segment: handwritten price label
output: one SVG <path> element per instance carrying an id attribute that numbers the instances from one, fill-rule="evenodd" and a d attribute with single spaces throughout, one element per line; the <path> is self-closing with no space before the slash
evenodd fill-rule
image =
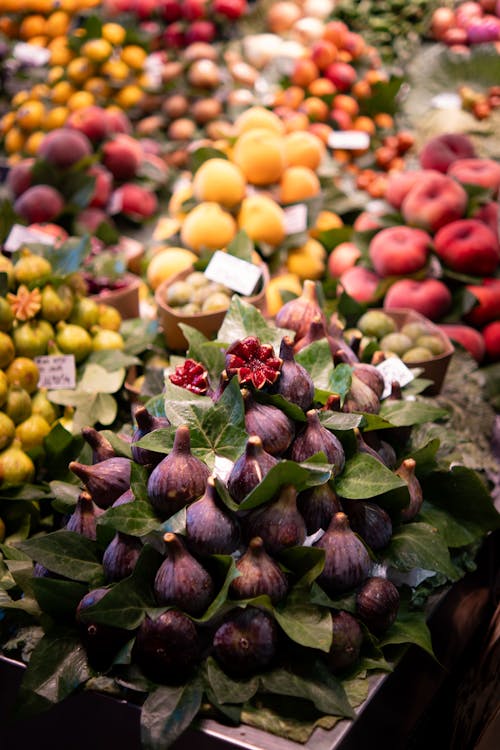
<path id="1" fill-rule="evenodd" d="M 39 370 L 39 376 L 38 387 L 50 390 L 67 389 L 74 389 L 76 385 L 76 373 L 75 360 L 73 355 L 47 355 L 34 358 Z"/>

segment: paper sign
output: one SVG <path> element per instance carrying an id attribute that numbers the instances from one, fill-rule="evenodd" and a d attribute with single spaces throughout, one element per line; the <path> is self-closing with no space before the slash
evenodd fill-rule
<path id="1" fill-rule="evenodd" d="M 205 271 L 205 276 L 209 279 L 223 285 L 236 292 L 245 296 L 249 296 L 253 294 L 262 275 L 262 271 L 258 266 L 221 251 L 216 251 L 212 257 Z"/>
<path id="2" fill-rule="evenodd" d="M 307 218 L 308 212 L 306 204 L 295 204 L 284 208 L 285 218 L 285 230 L 287 235 L 297 234 L 306 231 L 307 227 Z"/>
<path id="3" fill-rule="evenodd" d="M 54 245 L 54 237 L 45 232 L 31 229 L 19 224 L 14 224 L 4 244 L 4 250 L 9 253 L 14 252 L 24 245 L 31 243 L 37 243 L 49 245 Z"/>
<path id="4" fill-rule="evenodd" d="M 15 43 L 12 53 L 14 58 L 19 62 L 27 65 L 40 66 L 46 65 L 49 61 L 51 56 L 50 50 L 40 46 L 22 42 Z"/>
<path id="5" fill-rule="evenodd" d="M 47 355 L 36 357 L 34 360 L 38 367 L 40 375 L 39 376 L 38 387 L 50 390 L 65 389 L 74 389 L 76 385 L 76 374 L 75 359 L 73 355 Z"/>
<path id="6" fill-rule="evenodd" d="M 384 399 L 390 395 L 393 381 L 398 381 L 401 387 L 405 386 L 414 379 L 414 375 L 410 369 L 405 365 L 399 357 L 394 356 L 388 358 L 377 365 L 377 368 L 381 373 L 384 379 L 385 386 L 381 398 Z"/>
<path id="7" fill-rule="evenodd" d="M 361 131 L 352 130 L 350 131 L 332 131 L 328 138 L 328 146 L 333 149 L 356 150 L 364 150 L 369 148 L 370 142 L 370 137 L 368 133 Z"/>
<path id="8" fill-rule="evenodd" d="M 436 109 L 447 110 L 460 110 L 462 107 L 462 101 L 459 95 L 453 92 L 443 92 L 436 95 L 431 99 L 431 106 Z"/>

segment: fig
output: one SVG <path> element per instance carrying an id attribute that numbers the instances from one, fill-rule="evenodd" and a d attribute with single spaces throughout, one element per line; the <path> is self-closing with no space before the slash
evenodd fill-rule
<path id="1" fill-rule="evenodd" d="M 332 624 L 332 644 L 326 657 L 326 661 L 329 668 L 334 674 L 345 671 L 355 665 L 359 658 L 361 648 L 363 641 L 363 633 L 360 624 L 354 616 L 342 610 L 331 612 Z"/>
<path id="2" fill-rule="evenodd" d="M 422 488 L 418 479 L 415 474 L 416 464 L 415 459 L 408 458 L 403 460 L 399 467 L 395 470 L 395 474 L 401 478 L 408 486 L 410 497 L 410 504 L 401 511 L 401 518 L 405 521 L 411 521 L 419 512 L 423 502 L 423 495 Z"/>
<path id="3" fill-rule="evenodd" d="M 68 319 L 69 323 L 76 325 L 88 330 L 93 326 L 98 324 L 99 314 L 98 304 L 94 300 L 89 297 L 85 297 L 77 296 L 74 302 L 72 310 Z"/>
<path id="4" fill-rule="evenodd" d="M 13 360 L 16 354 L 16 349 L 12 338 L 6 333 L 0 331 L 0 368 L 4 368 L 8 366 Z"/>
<path id="5" fill-rule="evenodd" d="M 69 462 L 69 469 L 82 480 L 97 506 L 106 510 L 124 492 L 130 487 L 131 460 L 124 457 L 113 457 L 89 466 L 76 461 Z"/>
<path id="6" fill-rule="evenodd" d="M 131 449 L 133 461 L 142 465 L 148 465 L 155 466 L 165 457 L 165 453 L 149 450 L 135 445 L 141 438 L 157 429 L 165 428 L 169 427 L 171 423 L 167 417 L 161 417 L 152 415 L 145 406 L 140 405 L 135 411 L 134 418 L 136 422 L 136 426 L 132 435 L 132 445 Z"/>
<path id="7" fill-rule="evenodd" d="M 49 400 L 47 396 L 47 389 L 41 388 L 34 393 L 31 398 L 31 408 L 32 414 L 38 414 L 45 418 L 51 426 L 59 416 L 58 407 Z"/>
<path id="8" fill-rule="evenodd" d="M 77 363 L 79 363 L 86 359 L 92 350 L 92 339 L 88 331 L 80 326 L 62 321 L 56 325 L 57 331 L 55 338 L 55 342 L 63 354 L 73 354 Z"/>
<path id="9" fill-rule="evenodd" d="M 0 410 L 0 451 L 3 451 L 12 442 L 15 437 L 16 433 L 15 425 L 11 418 L 6 414 Z"/>
<path id="10" fill-rule="evenodd" d="M 261 439 L 264 450 L 274 456 L 280 456 L 287 450 L 293 439 L 295 432 L 294 422 L 283 412 L 278 408 L 270 404 L 259 403 L 247 389 L 242 389 L 245 408 L 245 424 L 247 432 L 251 435 L 258 435 Z"/>
<path id="11" fill-rule="evenodd" d="M 345 591 L 360 584 L 367 576 L 371 566 L 370 556 L 364 544 L 350 528 L 347 514 L 340 512 L 334 515 L 328 528 L 323 535 L 313 546 L 325 550 L 325 561 L 324 568 L 317 580 L 327 593 L 335 595 L 340 592 Z"/>
<path id="12" fill-rule="evenodd" d="M 21 444 L 21 448 L 25 451 L 30 451 L 36 448 L 43 449 L 44 440 L 51 430 L 50 426 L 42 416 L 38 415 L 32 415 L 16 426 L 16 436 L 19 440 Z"/>
<path id="13" fill-rule="evenodd" d="M 348 516 L 351 529 L 360 536 L 371 549 L 375 551 L 383 549 L 388 543 L 392 535 L 392 522 L 390 517 L 385 510 L 375 503 L 358 500 L 351 500 L 343 499 L 342 503 L 344 511 Z"/>
<path id="14" fill-rule="evenodd" d="M 190 433 L 188 425 L 180 425 L 176 431 L 173 447 L 170 453 L 158 463 L 151 473 L 148 482 L 147 489 L 148 497 L 154 509 L 162 519 L 166 519 L 203 494 L 210 471 L 203 461 L 192 455 L 190 444 Z"/>
<path id="15" fill-rule="evenodd" d="M 107 547 L 104 553 L 102 562 L 105 580 L 107 583 L 119 581 L 131 575 L 134 569 L 138 558 L 142 549 L 142 543 L 137 537 L 118 531 L 113 538 Z"/>
<path id="16" fill-rule="evenodd" d="M 286 597 L 288 589 L 287 577 L 280 567 L 265 550 L 263 541 L 261 537 L 254 537 L 249 543 L 247 550 L 236 563 L 236 567 L 240 575 L 231 582 L 230 589 L 231 595 L 238 599 L 248 599 L 262 595 L 268 595 L 274 605 Z"/>
<path id="17" fill-rule="evenodd" d="M 185 614 L 175 609 L 169 609 L 155 619 L 146 616 L 137 633 L 132 653 L 133 659 L 150 679 L 161 683 L 174 684 L 181 684 L 186 680 L 201 657 L 201 640 L 196 627 L 192 620 Z"/>
<path id="18" fill-rule="evenodd" d="M 163 537 L 167 548 L 167 555 L 157 572 L 154 583 L 154 590 L 158 606 L 174 606 L 193 616 L 201 615 L 207 608 L 214 596 L 214 584 L 210 575 L 196 559 L 189 552 L 179 536 L 168 531 Z"/>
<path id="19" fill-rule="evenodd" d="M 20 258 L 14 263 L 14 273 L 15 279 L 18 285 L 25 284 L 32 287 L 45 281 L 52 273 L 52 268 L 50 262 L 44 257 L 28 251 L 23 251 Z"/>
<path id="20" fill-rule="evenodd" d="M 313 402 L 315 388 L 311 377 L 305 368 L 295 361 L 293 343 L 291 337 L 285 336 L 281 342 L 279 355 L 282 360 L 281 373 L 277 383 L 276 392 L 288 401 L 297 405 L 305 411 L 309 410 Z"/>
<path id="21" fill-rule="evenodd" d="M 113 502 L 111 507 L 117 507 L 124 504 L 135 501 L 135 496 L 133 491 L 131 487 L 123 493 Z"/>
<path id="22" fill-rule="evenodd" d="M 83 491 L 79 494 L 74 511 L 70 516 L 66 524 L 66 530 L 72 531 L 78 533 L 87 538 L 96 540 L 96 516 L 95 507 L 89 492 Z"/>
<path id="23" fill-rule="evenodd" d="M 14 320 L 14 315 L 12 311 L 11 307 L 5 297 L 0 297 L 0 331 L 8 333 L 12 329 Z"/>
<path id="24" fill-rule="evenodd" d="M 322 313 L 317 313 L 312 317 L 306 330 L 302 337 L 298 339 L 295 335 L 294 346 L 294 352 L 296 353 L 310 344 L 323 339 L 327 338 L 326 324 Z"/>
<path id="25" fill-rule="evenodd" d="M 392 469 L 396 467 L 397 463 L 397 458 L 396 453 L 391 444 L 386 441 L 381 439 L 376 431 L 368 431 L 362 434 L 364 443 L 374 450 L 378 456 L 387 467 Z"/>
<path id="26" fill-rule="evenodd" d="M 41 314 L 44 319 L 52 323 L 56 323 L 61 320 L 65 320 L 70 316 L 73 306 L 74 295 L 69 285 L 61 284 L 56 288 L 51 284 L 45 284 L 42 290 L 41 310 Z"/>
<path id="27" fill-rule="evenodd" d="M 9 387 L 6 402 L 4 406 L 4 411 L 11 420 L 17 425 L 26 420 L 31 414 L 31 399 L 29 393 L 19 385 L 14 384 Z"/>
<path id="28" fill-rule="evenodd" d="M 76 609 L 75 618 L 80 636 L 91 665 L 98 670 L 105 670 L 110 666 L 117 653 L 132 637 L 133 633 L 126 629 L 97 622 L 93 619 L 91 613 L 85 613 L 88 608 L 98 603 L 108 593 L 109 589 L 102 587 L 89 591 L 80 601 Z"/>
<path id="29" fill-rule="evenodd" d="M 297 497 L 297 506 L 306 524 L 307 534 L 309 535 L 313 534 L 320 529 L 326 530 L 331 522 L 334 514 L 342 510 L 342 506 L 335 491 L 331 485 L 327 483 L 310 488 L 299 493 Z"/>
<path id="30" fill-rule="evenodd" d="M 35 361 L 29 358 L 20 356 L 16 356 L 6 369 L 5 374 L 9 384 L 16 384 L 22 387 L 31 395 L 36 391 L 39 379 L 39 369 Z"/>
<path id="31" fill-rule="evenodd" d="M 6 402 L 9 388 L 9 382 L 6 375 L 4 371 L 0 369 L 0 407 L 4 406 Z"/>
<path id="32" fill-rule="evenodd" d="M 261 438 L 257 435 L 250 435 L 245 446 L 245 451 L 235 462 L 229 474 L 227 482 L 228 491 L 235 502 L 239 503 L 256 487 L 271 468 L 278 463 L 278 459 L 268 453 L 264 450 Z"/>
<path id="33" fill-rule="evenodd" d="M 14 439 L 12 443 L 4 450 L 0 454 L 0 486 L 14 486 L 21 485 L 32 482 L 35 477 L 35 466 L 31 458 L 20 448 L 18 439 Z"/>
<path id="34" fill-rule="evenodd" d="M 54 339 L 55 335 L 54 329 L 48 321 L 40 320 L 29 320 L 16 327 L 13 331 L 12 336 L 16 351 L 16 355 L 31 358 L 47 354 L 49 342 Z"/>
<path id="35" fill-rule="evenodd" d="M 230 613 L 226 620 L 219 626 L 214 635 L 213 642 L 214 656 L 228 674 L 238 677 L 249 676 L 269 666 L 276 655 L 278 642 L 278 630 L 275 622 L 269 615 L 254 607 L 250 606 L 243 610 L 236 610 Z"/>
<path id="36" fill-rule="evenodd" d="M 262 537 L 267 553 L 276 556 L 289 547 L 301 545 L 306 537 L 306 528 L 304 520 L 297 508 L 297 489 L 292 485 L 284 485 L 276 496 L 268 503 L 250 512 L 246 518 L 244 531 L 248 540 L 256 536 Z"/>
<path id="37" fill-rule="evenodd" d="M 376 414 L 380 411 L 380 400 L 375 391 L 360 378 L 359 378 L 353 370 L 351 384 L 343 405 L 343 412 L 356 412 Z"/>
<path id="38" fill-rule="evenodd" d="M 400 598 L 398 590 L 394 584 L 386 578 L 375 576 L 367 579 L 356 593 L 356 614 L 374 635 L 381 635 L 395 622 L 399 608 Z"/>
<path id="39" fill-rule="evenodd" d="M 196 554 L 200 556 L 214 554 L 231 554 L 237 548 L 240 537 L 239 525 L 234 517 L 230 515 L 220 499 L 216 488 L 214 476 L 210 476 L 207 480 L 205 492 L 200 498 L 189 505 L 186 511 L 186 536 L 189 548 Z"/>
<path id="40" fill-rule="evenodd" d="M 100 432 L 92 426 L 87 426 L 82 428 L 81 433 L 85 441 L 92 448 L 92 463 L 95 464 L 110 458 L 116 457 L 115 451 L 110 441 Z"/>
<path id="41" fill-rule="evenodd" d="M 320 423 L 318 410 L 312 409 L 307 412 L 307 422 L 305 427 L 295 438 L 290 449 L 290 459 L 301 463 L 320 451 L 324 452 L 328 463 L 332 464 L 335 476 L 339 475 L 343 470 L 345 463 L 345 454 L 342 445 L 337 437 L 329 430 Z"/>
<path id="42" fill-rule="evenodd" d="M 303 287 L 301 295 L 285 303 L 278 311 L 275 317 L 275 322 L 278 327 L 289 329 L 295 332 L 295 341 L 297 342 L 305 336 L 312 320 L 317 316 L 326 324 L 317 293 L 316 284 L 313 280 L 306 279 L 303 283 Z"/>
<path id="43" fill-rule="evenodd" d="M 365 363 L 355 363 L 353 366 L 353 374 L 374 391 L 378 399 L 380 399 L 385 389 L 385 382 L 382 374 L 373 364 Z"/>
<path id="44" fill-rule="evenodd" d="M 411 435 L 412 426 L 405 426 L 401 426 L 384 429 L 384 438 L 398 451 L 404 448 L 408 442 Z M 391 382 L 391 392 L 385 401 L 385 403 L 390 403 L 394 401 L 398 401 L 403 400 L 403 396 L 401 386 L 397 380 Z"/>

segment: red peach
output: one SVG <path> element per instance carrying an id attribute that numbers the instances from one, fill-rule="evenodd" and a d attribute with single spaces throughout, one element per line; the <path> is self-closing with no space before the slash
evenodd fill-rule
<path id="1" fill-rule="evenodd" d="M 465 320 L 473 325 L 480 327 L 494 320 L 500 318 L 500 280 L 494 279 L 490 280 L 484 280 L 482 285 L 466 285 L 466 289 L 477 299 L 478 303 L 469 312 L 464 315 Z"/>
<path id="2" fill-rule="evenodd" d="M 431 17 L 431 30 L 435 39 L 442 40 L 444 33 L 455 25 L 455 14 L 452 8 L 445 7 L 438 7 L 433 13 Z"/>
<path id="3" fill-rule="evenodd" d="M 334 61 L 324 69 L 324 76 L 330 80 L 336 87 L 338 91 L 343 92 L 350 90 L 357 78 L 357 73 L 353 66 L 346 62 L 340 61 Z"/>
<path id="4" fill-rule="evenodd" d="M 451 294 L 447 286 L 438 279 L 429 278 L 421 281 L 410 279 L 400 279 L 391 286 L 386 294 L 384 301 L 384 309 L 409 308 L 418 312 L 432 320 L 439 320 L 450 309 L 452 302 Z"/>
<path id="5" fill-rule="evenodd" d="M 118 108 L 110 108 L 105 110 L 105 117 L 109 134 L 130 134 L 132 131 L 132 125 L 130 120 L 125 112 Z"/>
<path id="6" fill-rule="evenodd" d="M 342 273 L 339 280 L 342 287 L 347 294 L 360 303 L 372 303 L 376 298 L 377 294 L 377 290 L 381 281 L 380 277 L 373 272 L 361 266 L 353 266 Z"/>
<path id="7" fill-rule="evenodd" d="M 500 250 L 497 239 L 491 230 L 482 222 L 475 219 L 462 219 L 450 223 L 440 229 L 434 237 L 435 251 L 444 264 L 454 271 L 482 276 L 492 275 L 500 262 Z"/>
<path id="8" fill-rule="evenodd" d="M 64 210 L 64 199 L 60 192 L 51 186 L 43 184 L 39 184 L 29 188 L 18 197 L 14 204 L 14 211 L 29 223 L 51 222 Z"/>
<path id="9" fill-rule="evenodd" d="M 441 38 L 441 41 L 448 46 L 455 52 L 462 53 L 460 52 L 468 53 L 469 50 L 467 44 L 467 33 L 465 29 L 454 26 L 444 31 Z"/>
<path id="10" fill-rule="evenodd" d="M 486 349 L 486 353 L 489 360 L 496 362 L 500 361 L 500 320 L 493 321 L 483 328 L 482 333 Z"/>
<path id="11" fill-rule="evenodd" d="M 499 239 L 500 215 L 500 207 L 497 201 L 489 201 L 480 207 L 475 213 L 472 218 L 474 218 L 482 222 L 491 229 L 495 236 Z"/>
<path id="12" fill-rule="evenodd" d="M 136 221 L 140 221 L 153 215 L 158 210 L 158 202 L 155 194 L 151 191 L 139 185 L 132 183 L 126 183 L 113 192 L 111 199 L 111 204 L 115 206 L 116 212 L 126 216 Z"/>
<path id="13" fill-rule="evenodd" d="M 453 177 L 461 183 L 477 185 L 486 188 L 491 188 L 496 195 L 500 187 L 500 164 L 493 159 L 483 158 L 469 158 L 467 159 L 459 159 L 452 163 L 447 172 L 448 175 Z"/>
<path id="14" fill-rule="evenodd" d="M 481 363 L 485 354 L 485 342 L 481 333 L 476 329 L 466 325 L 460 324 L 439 324 L 438 326 L 441 331 L 450 338 L 452 342 L 460 344 L 464 349 L 468 351 L 477 362 Z"/>
<path id="15" fill-rule="evenodd" d="M 356 218 L 353 224 L 353 229 L 357 232 L 364 232 L 376 230 L 381 229 L 383 225 L 382 225 L 380 217 L 377 214 L 371 213 L 368 211 L 362 211 Z"/>
<path id="16" fill-rule="evenodd" d="M 235 20 L 241 17 L 247 8 L 247 0 L 213 0 L 212 7 L 213 12 L 221 15 L 230 20 Z"/>
<path id="17" fill-rule="evenodd" d="M 109 123 L 104 109 L 96 105 L 91 105 L 74 111 L 70 113 L 67 121 L 66 126 L 84 133 L 91 142 L 95 143 L 104 139 L 109 133 Z"/>
<path id="18" fill-rule="evenodd" d="M 77 235 L 90 234 L 95 234 L 101 224 L 105 223 L 113 226 L 113 221 L 105 211 L 100 208 L 89 207 L 82 210 L 75 218 L 73 229 Z"/>
<path id="19" fill-rule="evenodd" d="M 352 242 L 346 241 L 338 244 L 331 252 L 328 258 L 327 267 L 329 275 L 334 278 L 339 277 L 348 269 L 355 265 L 361 254 L 360 249 Z"/>
<path id="20" fill-rule="evenodd" d="M 311 58 L 321 72 L 329 65 L 335 61 L 337 54 L 337 49 L 333 43 L 323 38 L 314 41 L 311 46 L 310 50 Z"/>
<path id="21" fill-rule="evenodd" d="M 16 198 L 29 188 L 32 183 L 32 171 L 35 163 L 35 159 L 30 157 L 31 158 L 25 158 L 12 166 L 9 171 L 6 180 L 7 186 L 15 198 Z"/>
<path id="22" fill-rule="evenodd" d="M 452 178 L 442 174 L 427 174 L 414 184 L 405 197 L 401 206 L 401 214 L 408 225 L 418 227 L 432 233 L 449 223 L 463 217 L 467 208 L 468 200 L 467 194 L 463 187 Z"/>
<path id="23" fill-rule="evenodd" d="M 432 239 L 429 234 L 423 230 L 404 226 L 393 226 L 381 230 L 371 239 L 368 250 L 371 262 L 377 274 L 383 277 L 394 276 L 410 275 L 424 268 L 427 262 Z"/>
<path id="24" fill-rule="evenodd" d="M 475 149 L 473 144 L 469 137 L 460 133 L 446 133 L 434 137 L 428 140 L 422 148 L 419 158 L 421 166 L 426 169 L 435 169 L 441 172 L 445 173 L 453 161 L 464 158 L 470 158 L 475 156 Z"/>
<path id="25" fill-rule="evenodd" d="M 111 140 L 105 142 L 102 148 L 102 161 L 104 165 L 111 173 L 115 179 L 123 181 L 132 179 L 136 174 L 141 162 L 142 156 L 142 149 L 139 143 L 132 137 L 125 134 L 118 134 Z"/>
<path id="26" fill-rule="evenodd" d="M 403 201 L 410 189 L 424 176 L 430 174 L 440 174 L 435 170 L 417 170 L 400 171 L 402 172 L 394 171 L 389 174 L 385 193 L 384 197 L 386 201 L 396 209 L 400 209 Z"/>
<path id="27" fill-rule="evenodd" d="M 97 164 L 91 166 L 87 173 L 95 178 L 94 191 L 88 206 L 102 208 L 106 206 L 110 197 L 113 185 L 113 175 L 103 165 Z"/>
<path id="28" fill-rule="evenodd" d="M 43 139 L 38 150 L 38 156 L 55 166 L 63 169 L 68 168 L 75 164 L 92 153 L 92 147 L 91 143 L 85 134 L 77 130 L 72 129 L 68 127 L 53 129 Z"/>

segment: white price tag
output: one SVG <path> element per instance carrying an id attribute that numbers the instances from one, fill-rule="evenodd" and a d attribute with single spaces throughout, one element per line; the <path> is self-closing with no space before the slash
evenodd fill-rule
<path id="1" fill-rule="evenodd" d="M 369 148 L 370 142 L 370 138 L 369 134 L 363 131 L 359 131 L 353 130 L 349 131 L 332 131 L 328 138 L 328 146 L 333 149 L 354 150 L 364 150 Z"/>
<path id="2" fill-rule="evenodd" d="M 401 387 L 405 386 L 414 379 L 414 375 L 410 369 L 405 365 L 399 357 L 394 356 L 388 358 L 377 365 L 377 368 L 381 373 L 384 379 L 385 387 L 381 397 L 383 399 L 388 397 L 391 393 L 393 381 L 398 381 Z"/>
<path id="3" fill-rule="evenodd" d="M 54 237 L 45 232 L 33 229 L 30 229 L 22 225 L 14 224 L 8 235 L 4 244 L 4 250 L 10 253 L 14 252 L 24 245 L 31 243 L 37 243 L 49 245 L 53 245 L 55 241 Z"/>
<path id="4" fill-rule="evenodd" d="M 223 285 L 236 292 L 245 296 L 249 296 L 253 294 L 262 275 L 262 271 L 258 266 L 221 251 L 216 251 L 212 257 L 205 271 L 207 278 Z"/>
<path id="5" fill-rule="evenodd" d="M 12 52 L 13 56 L 18 62 L 29 65 L 37 66 L 41 66 L 45 65 L 49 62 L 51 54 L 49 49 L 32 44 L 21 42 L 15 44 Z"/>
<path id="6" fill-rule="evenodd" d="M 459 95 L 454 92 L 443 92 L 431 98 L 431 106 L 436 109 L 447 110 L 460 110 L 462 107 L 462 101 Z"/>
<path id="7" fill-rule="evenodd" d="M 308 210 L 306 204 L 295 204 L 284 208 L 285 218 L 285 230 L 287 235 L 297 234 L 306 231 L 307 227 L 307 220 Z"/>
<path id="8" fill-rule="evenodd" d="M 73 355 L 47 355 L 36 357 L 34 360 L 38 367 L 40 375 L 39 376 L 38 387 L 50 390 L 65 389 L 74 389 L 76 385 L 76 374 L 75 359 Z"/>

